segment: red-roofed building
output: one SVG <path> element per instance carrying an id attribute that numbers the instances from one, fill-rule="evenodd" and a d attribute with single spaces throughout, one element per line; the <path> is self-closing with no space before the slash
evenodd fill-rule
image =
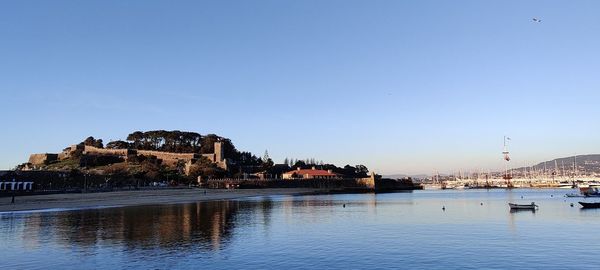
<path id="1" fill-rule="evenodd" d="M 282 178 L 285 179 L 337 179 L 341 178 L 341 174 L 334 173 L 330 170 L 320 170 L 313 167 L 312 169 L 302 169 L 298 168 L 297 170 L 290 171 L 282 174 Z"/>

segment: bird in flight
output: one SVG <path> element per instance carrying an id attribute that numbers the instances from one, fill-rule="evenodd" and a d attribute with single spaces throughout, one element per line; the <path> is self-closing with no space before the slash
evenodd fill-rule
<path id="1" fill-rule="evenodd" d="M 542 20 L 535 17 L 531 20 L 533 20 L 533 22 L 540 23 L 541 21 Z"/>

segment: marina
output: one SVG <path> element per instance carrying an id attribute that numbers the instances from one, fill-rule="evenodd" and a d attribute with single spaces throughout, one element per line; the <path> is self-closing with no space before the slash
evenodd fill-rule
<path id="1" fill-rule="evenodd" d="M 503 146 L 502 157 L 504 168 L 502 172 L 496 172 L 480 170 L 465 173 L 461 170 L 454 174 L 445 175 L 441 175 L 437 172 L 430 177 L 421 182 L 425 189 L 456 189 L 483 188 L 487 189 L 492 188 L 554 188 L 566 189 L 587 188 L 595 188 L 600 187 L 600 161 L 593 155 L 587 155 L 594 158 L 584 160 L 585 164 L 594 169 L 586 171 L 577 162 L 577 155 L 570 158 L 554 159 L 552 167 L 546 165 L 550 162 L 544 162 L 535 166 L 528 167 L 524 167 L 513 169 L 510 164 L 512 158 L 509 151 L 508 144 L 511 139 L 504 135 L 504 142 Z M 569 166 L 565 166 L 565 159 L 573 163 Z M 586 157 L 582 156 L 580 160 Z M 560 160 L 560 167 L 558 160 Z"/>

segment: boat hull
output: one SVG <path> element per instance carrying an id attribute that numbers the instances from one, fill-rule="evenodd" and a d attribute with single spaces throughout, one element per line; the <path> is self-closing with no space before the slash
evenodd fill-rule
<path id="1" fill-rule="evenodd" d="M 591 203 L 585 202 L 579 202 L 580 206 L 581 204 L 583 208 L 600 208 L 600 202 Z"/>
<path id="2" fill-rule="evenodd" d="M 531 204 L 517 204 L 509 203 L 509 205 L 510 209 L 517 210 L 536 210 L 536 207 L 539 207 L 533 203 Z"/>

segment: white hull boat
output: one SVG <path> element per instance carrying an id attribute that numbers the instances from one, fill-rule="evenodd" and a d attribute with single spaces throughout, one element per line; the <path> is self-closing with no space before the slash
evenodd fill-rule
<path id="1" fill-rule="evenodd" d="M 540 207 L 533 202 L 530 204 L 519 204 L 509 203 L 509 206 L 511 210 L 535 210 Z"/>

